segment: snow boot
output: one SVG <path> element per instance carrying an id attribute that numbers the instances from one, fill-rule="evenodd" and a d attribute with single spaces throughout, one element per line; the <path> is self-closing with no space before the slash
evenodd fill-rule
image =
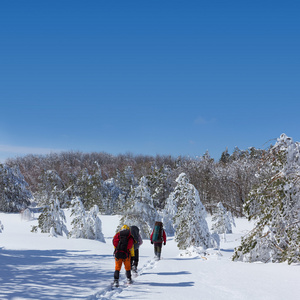
<path id="1" fill-rule="evenodd" d="M 137 266 L 135 265 L 132 266 L 132 271 L 135 273 L 137 273 Z"/>
<path id="2" fill-rule="evenodd" d="M 113 286 L 114 287 L 119 287 L 119 280 L 118 279 L 114 279 Z"/>
<path id="3" fill-rule="evenodd" d="M 114 276 L 114 281 L 112 285 L 113 288 L 118 287 L 119 287 L 119 274 L 120 272 L 116 270 L 115 269 Z"/>
<path id="4" fill-rule="evenodd" d="M 130 284 L 132 283 L 131 273 L 130 269 L 129 271 L 126 271 L 127 283 Z"/>

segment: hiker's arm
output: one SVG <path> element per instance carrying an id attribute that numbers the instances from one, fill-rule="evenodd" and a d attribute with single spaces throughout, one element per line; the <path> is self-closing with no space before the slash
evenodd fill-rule
<path id="1" fill-rule="evenodd" d="M 151 243 L 152 242 L 153 232 L 152 231 L 150 238 Z"/>
<path id="2" fill-rule="evenodd" d="M 119 233 L 115 235 L 113 239 L 113 243 L 114 247 L 117 247 L 119 242 L 120 237 Z"/>
<path id="3" fill-rule="evenodd" d="M 164 246 L 166 243 L 166 235 L 164 230 L 163 232 L 163 236 Z"/>
<path id="4" fill-rule="evenodd" d="M 139 241 L 138 242 L 139 246 L 143 244 L 143 241 L 140 235 L 139 236 Z"/>

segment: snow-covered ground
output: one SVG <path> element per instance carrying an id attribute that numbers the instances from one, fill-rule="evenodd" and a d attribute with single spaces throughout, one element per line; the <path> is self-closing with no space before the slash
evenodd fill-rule
<path id="1" fill-rule="evenodd" d="M 300 299 L 300 265 L 274 264 L 232 262 L 231 257 L 235 246 L 239 245 L 240 237 L 252 227 L 245 219 L 237 219 L 233 233 L 226 236 L 227 242 L 221 241 L 220 255 L 217 250 L 209 249 L 205 257 L 185 254 L 181 255 L 172 237 L 167 239 L 167 243 L 162 252 L 162 260 L 155 262 L 153 254 L 153 245 L 146 239 L 140 249 L 139 275 L 134 278 L 134 283 L 129 286 L 122 284 L 119 289 L 111 290 L 110 286 L 113 279 L 114 266 L 113 249 L 111 241 L 119 220 L 118 216 L 101 216 L 103 231 L 107 243 L 90 240 L 78 239 L 68 239 L 64 237 L 51 237 L 47 234 L 35 233 L 30 232 L 32 225 L 37 225 L 37 220 L 28 221 L 22 220 L 19 214 L 8 214 L 0 213 L 0 219 L 5 229 L 0 235 L 0 299 L 66 299 L 133 299 L 137 300 L 146 299 L 170 299 L 174 300 L 191 299 L 239 299 L 261 299 L 265 300 Z M 122 267 L 121 276 L 121 283 L 126 278 Z M 65 212 L 69 222 L 69 212 Z M 207 219 L 210 227 L 210 218 Z M 70 222 L 67 228 L 71 229 Z"/>

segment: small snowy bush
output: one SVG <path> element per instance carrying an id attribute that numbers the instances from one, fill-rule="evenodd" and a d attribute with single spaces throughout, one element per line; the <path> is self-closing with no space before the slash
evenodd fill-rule
<path id="1" fill-rule="evenodd" d="M 206 260 L 207 258 L 205 257 L 206 253 L 205 249 L 201 247 L 189 246 L 191 247 L 188 247 L 182 251 L 181 251 L 179 255 L 180 257 L 191 258 L 202 258 Z"/>
<path id="2" fill-rule="evenodd" d="M 21 219 L 25 221 L 29 221 L 33 220 L 34 216 L 32 212 L 31 212 L 29 208 L 27 208 L 21 212 Z"/>

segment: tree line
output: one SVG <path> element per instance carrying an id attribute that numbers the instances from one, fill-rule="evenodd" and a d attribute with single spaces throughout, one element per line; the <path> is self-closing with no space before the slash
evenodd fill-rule
<path id="1" fill-rule="evenodd" d="M 253 229 L 242 238 L 241 245 L 234 250 L 233 260 L 296 263 L 300 261 L 300 144 L 283 134 L 277 140 L 276 144 L 265 150 L 252 148 L 242 151 L 236 148 L 231 156 L 226 149 L 218 162 L 211 158 L 208 152 L 200 158 L 160 156 L 134 156 L 130 154 L 114 156 L 103 153 L 84 154 L 79 152 L 56 153 L 45 156 L 28 156 L 8 160 L 6 164 L 0 165 L 0 211 L 17 212 L 35 204 L 44 209 L 39 217 L 39 228 L 44 232 L 59 234 L 67 230 L 64 224 L 64 216 L 62 208 L 72 208 L 72 213 L 75 217 L 70 235 L 101 238 L 101 222 L 98 218 L 98 211 L 102 214 L 122 214 L 121 222 L 138 224 L 144 236 L 148 236 L 154 221 L 158 218 L 162 220 L 168 232 L 174 233 L 179 249 L 185 249 L 192 247 L 210 248 L 218 245 L 219 234 L 231 231 L 229 224 L 234 222 L 232 216 L 243 216 L 256 221 Z M 207 212 L 211 213 L 216 222 L 211 235 L 205 219 Z M 0 222 L 0 232 L 4 228 Z"/>
<path id="2" fill-rule="evenodd" d="M 208 152 L 201 157 L 194 158 L 188 157 L 154 156 L 133 155 L 129 153 L 115 156 L 105 153 L 93 153 L 71 152 L 52 153 L 48 155 L 30 155 L 8 159 L 1 167 L 2 172 L 0 180 L 0 184 L 4 187 L 0 196 L 0 211 L 15 212 L 24 206 L 29 205 L 29 200 L 33 200 L 42 204 L 54 191 L 63 205 L 67 205 L 72 198 L 78 196 L 82 199 L 84 205 L 87 209 L 97 204 L 102 214 L 118 214 L 125 203 L 132 188 L 136 187 L 141 177 L 146 176 L 156 209 L 163 209 L 166 201 L 175 186 L 175 180 L 179 174 L 184 173 L 199 192 L 201 201 L 209 213 L 213 213 L 220 201 L 226 209 L 236 216 L 243 216 L 243 205 L 250 190 L 258 181 L 255 175 L 265 151 L 253 148 L 242 150 L 235 148 L 231 156 L 226 149 L 218 161 L 211 158 Z M 5 179 L 8 175 L 7 170 L 16 176 L 9 181 Z M 19 191 L 14 186 L 17 178 L 24 184 L 18 183 Z M 13 190 L 7 195 L 9 189 Z"/>

